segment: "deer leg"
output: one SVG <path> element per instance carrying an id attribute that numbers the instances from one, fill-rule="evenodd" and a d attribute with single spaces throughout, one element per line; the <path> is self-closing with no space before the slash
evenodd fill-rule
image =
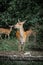
<path id="1" fill-rule="evenodd" d="M 18 46 L 18 50 L 20 53 L 21 49 L 21 43 L 19 43 Z"/>
<path id="2" fill-rule="evenodd" d="M 5 37 L 6 39 L 6 34 Z"/>
<path id="3" fill-rule="evenodd" d="M 30 37 L 29 35 L 26 39 L 27 44 L 29 41 L 29 37 Z"/>
<path id="4" fill-rule="evenodd" d="M 25 44 L 23 41 L 22 48 L 23 53 L 24 52 Z"/>
<path id="5" fill-rule="evenodd" d="M 8 40 L 10 38 L 8 33 Z"/>
<path id="6" fill-rule="evenodd" d="M 1 34 L 0 35 L 0 39 L 2 39 Z"/>
<path id="7" fill-rule="evenodd" d="M 34 38 L 34 43 L 36 43 L 36 34 L 35 33 L 33 34 Z"/>

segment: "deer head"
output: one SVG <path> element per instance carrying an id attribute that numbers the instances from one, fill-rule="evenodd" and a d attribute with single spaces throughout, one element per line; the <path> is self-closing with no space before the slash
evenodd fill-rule
<path id="1" fill-rule="evenodd" d="M 23 27 L 23 25 L 26 21 L 27 20 L 23 21 L 23 22 L 18 19 L 17 25 L 16 23 L 14 27 L 15 28 L 19 29 L 19 28 Z"/>

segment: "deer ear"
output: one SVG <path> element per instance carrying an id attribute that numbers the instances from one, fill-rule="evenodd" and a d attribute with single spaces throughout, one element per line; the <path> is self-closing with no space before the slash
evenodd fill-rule
<path id="1" fill-rule="evenodd" d="M 26 22 L 26 20 L 22 21 L 25 22 Z"/>
<path id="2" fill-rule="evenodd" d="M 9 27 L 13 27 L 13 25 L 9 25 Z"/>
<path id="3" fill-rule="evenodd" d="M 22 23 L 24 24 L 26 21 L 25 19 Z"/>
<path id="4" fill-rule="evenodd" d="M 18 21 L 19 22 L 20 22 L 19 18 Z"/>

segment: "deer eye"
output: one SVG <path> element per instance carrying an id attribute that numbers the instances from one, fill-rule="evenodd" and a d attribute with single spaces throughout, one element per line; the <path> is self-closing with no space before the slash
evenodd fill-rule
<path id="1" fill-rule="evenodd" d="M 20 23 L 19 25 L 21 25 Z"/>

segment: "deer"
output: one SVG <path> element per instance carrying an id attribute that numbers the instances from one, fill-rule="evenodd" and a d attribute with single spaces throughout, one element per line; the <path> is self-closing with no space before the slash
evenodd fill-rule
<path id="1" fill-rule="evenodd" d="M 0 28 L 0 35 L 4 34 L 5 34 L 5 38 L 7 34 L 8 38 L 9 38 L 9 36 L 12 30 L 13 25 L 8 27 L 10 27 L 10 29 L 2 28 Z M 1 37 L 2 36 L 0 36 L 0 37 Z"/>
<path id="2" fill-rule="evenodd" d="M 20 51 L 24 51 L 26 41 L 27 37 L 28 37 L 32 34 L 34 34 L 33 30 L 30 28 L 29 30 L 25 31 L 24 30 L 23 26 L 26 21 L 27 20 L 23 21 L 20 21 L 18 18 L 18 22 L 14 25 L 14 29 L 15 27 L 17 29 L 16 36 L 19 42 L 18 45 L 18 50 Z"/>

